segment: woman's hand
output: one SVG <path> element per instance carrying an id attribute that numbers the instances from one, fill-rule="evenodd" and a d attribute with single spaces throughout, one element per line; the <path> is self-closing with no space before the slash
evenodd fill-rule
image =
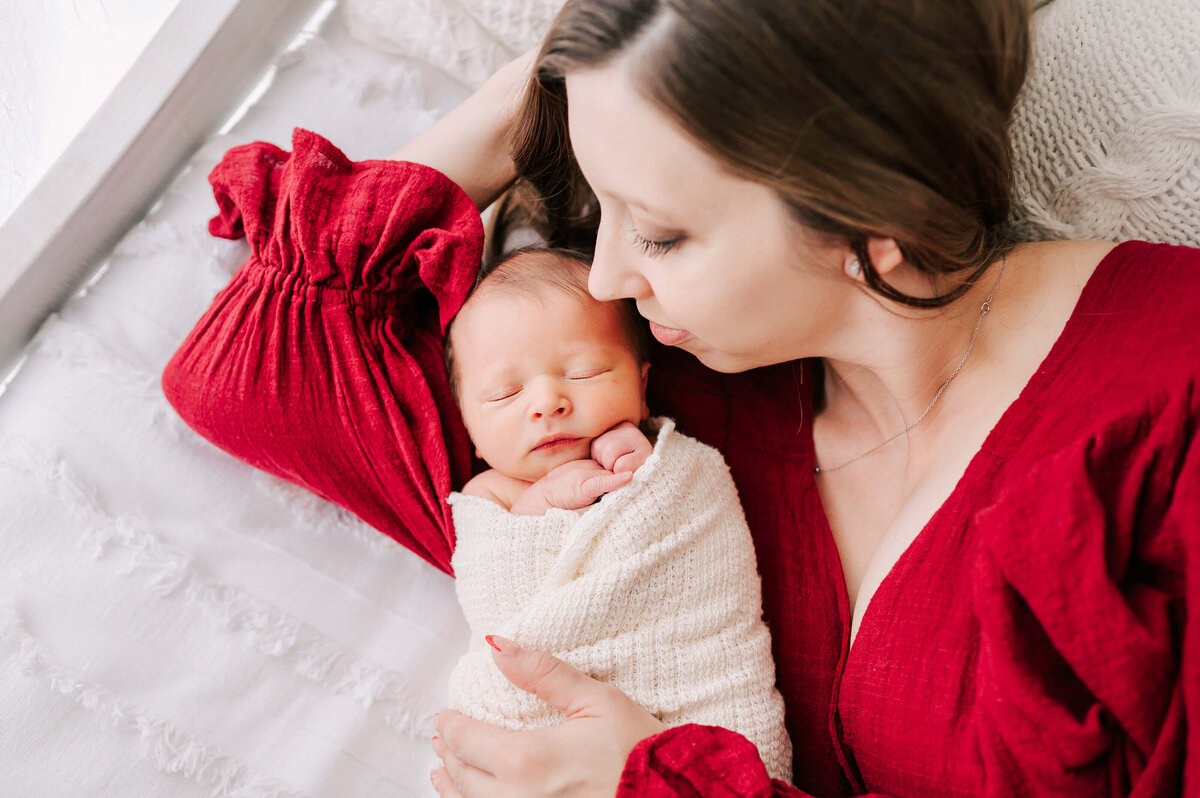
<path id="1" fill-rule="evenodd" d="M 482 211 L 517 177 L 509 150 L 511 128 L 530 81 L 537 52 L 530 51 L 501 68 L 477 91 L 435 124 L 393 154 L 392 159 L 420 163 L 440 171 L 460 186 Z"/>
<path id="2" fill-rule="evenodd" d="M 564 713 L 567 719 L 557 727 L 524 731 L 505 730 L 449 710 L 438 713 L 434 750 L 444 764 L 432 773 L 432 781 L 441 798 L 521 798 L 544 796 L 595 797 L 611 798 L 615 793 L 628 755 L 639 741 L 664 730 L 665 726 L 618 689 L 589 678 L 575 668 L 547 654 L 520 649 L 514 642 L 495 637 L 493 658 L 503 674 L 516 686 L 536 695 Z"/>

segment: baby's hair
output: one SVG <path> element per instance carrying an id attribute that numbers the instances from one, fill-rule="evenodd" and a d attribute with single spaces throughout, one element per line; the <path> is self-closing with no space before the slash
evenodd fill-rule
<path id="1" fill-rule="evenodd" d="M 493 263 L 485 263 L 479 272 L 467 301 L 482 291 L 506 288 L 525 295 L 534 296 L 547 287 L 552 287 L 574 297 L 582 299 L 592 299 L 587 287 L 590 258 L 576 250 L 538 246 L 527 246 L 509 251 Z"/>
<path id="2" fill-rule="evenodd" d="M 458 378 L 452 342 L 453 324 L 474 298 L 482 294 L 506 290 L 523 296 L 537 296 L 547 289 L 555 290 L 581 302 L 601 302 L 591 295 L 588 289 L 590 258 L 586 255 L 570 249 L 531 246 L 512 250 L 496 261 L 481 268 L 473 288 L 447 331 L 444 344 L 446 368 L 452 393 L 458 400 Z M 646 323 L 638 313 L 632 300 L 618 300 L 621 325 L 630 349 L 641 364 L 649 360 L 649 337 Z"/>

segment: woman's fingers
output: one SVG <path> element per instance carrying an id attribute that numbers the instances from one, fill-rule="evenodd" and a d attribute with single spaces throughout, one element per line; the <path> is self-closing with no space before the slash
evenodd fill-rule
<path id="1" fill-rule="evenodd" d="M 495 777 L 465 763 L 457 757 L 440 741 L 435 741 L 434 751 L 443 761 L 443 768 L 430 775 L 435 787 L 443 798 L 500 798 L 511 791 L 500 786 Z"/>
<path id="2" fill-rule="evenodd" d="M 434 752 L 450 767 L 450 758 L 456 763 L 460 762 L 486 774 L 495 773 L 498 765 L 503 762 L 504 750 L 514 732 L 485 722 L 470 718 L 452 710 L 443 710 L 436 716 L 435 723 L 440 739 L 434 742 Z"/>
<path id="3" fill-rule="evenodd" d="M 454 791 L 434 776 L 441 798 L 526 798 L 555 795 L 614 795 L 623 765 L 636 742 L 664 730 L 663 724 L 619 690 L 597 681 L 551 655 L 520 648 L 511 640 L 491 635 L 494 662 L 514 685 L 536 695 L 568 715 L 566 721 L 554 728 L 513 731 L 478 721 L 448 709 L 439 714 L 436 723 L 440 735 L 433 748 L 442 760 Z"/>
<path id="4" fill-rule="evenodd" d="M 447 768 L 443 766 L 432 771 L 430 775 L 432 785 L 441 798 L 464 798 L 462 794 L 455 786 Z"/>
<path id="5" fill-rule="evenodd" d="M 521 649 L 513 641 L 494 636 L 490 639 L 498 650 L 493 652 L 493 658 L 503 675 L 519 688 L 536 695 L 552 706 L 564 712 L 568 718 L 590 714 L 593 707 L 604 700 L 609 689 L 603 684 L 587 676 L 572 666 L 548 654 Z"/>

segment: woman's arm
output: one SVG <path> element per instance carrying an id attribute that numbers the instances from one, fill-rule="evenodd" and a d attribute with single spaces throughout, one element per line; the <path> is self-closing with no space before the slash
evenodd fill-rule
<path id="1" fill-rule="evenodd" d="M 515 179 L 515 169 L 509 151 L 509 136 L 512 122 L 528 83 L 536 52 L 530 51 L 500 69 L 474 94 L 431 127 L 394 153 L 392 159 L 420 163 L 440 171 L 460 186 L 481 211 L 491 204 Z"/>
<path id="2" fill-rule="evenodd" d="M 769 778 L 753 744 L 736 733 L 719 728 L 693 725 L 668 729 L 618 689 L 595 680 L 550 655 L 521 649 L 514 642 L 493 636 L 495 664 L 510 681 L 562 711 L 567 720 L 553 728 L 513 731 L 475 720 L 453 711 L 439 712 L 433 750 L 445 763 L 430 775 L 441 798 L 501 798 L 557 795 L 575 798 L 648 796 L 655 798 L 702 794 L 764 798 L 771 796 L 808 796 L 801 791 Z"/>
<path id="3" fill-rule="evenodd" d="M 291 152 L 261 141 L 231 149 L 210 175 L 219 212 L 209 225 L 214 236 L 248 239 L 252 254 L 185 339 L 162 373 L 163 392 L 181 417 L 202 436 L 243 461 L 336 502 L 447 573 L 454 543 L 452 517 L 444 497 L 470 477 L 471 450 L 445 375 L 442 331 L 473 285 L 482 250 L 483 230 L 473 201 L 441 173 L 417 164 L 378 160 L 356 163 L 318 134 L 297 129 Z M 431 296 L 438 313 L 429 313 Z"/>

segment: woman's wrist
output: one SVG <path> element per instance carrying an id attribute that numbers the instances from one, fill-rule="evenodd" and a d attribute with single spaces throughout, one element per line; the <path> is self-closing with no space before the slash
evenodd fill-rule
<path id="1" fill-rule="evenodd" d="M 531 51 L 501 68 L 472 95 L 435 124 L 393 154 L 391 158 L 424 164 L 440 171 L 460 186 L 481 211 L 512 183 L 516 176 L 510 152 L 510 133 L 528 84 L 536 53 Z"/>

